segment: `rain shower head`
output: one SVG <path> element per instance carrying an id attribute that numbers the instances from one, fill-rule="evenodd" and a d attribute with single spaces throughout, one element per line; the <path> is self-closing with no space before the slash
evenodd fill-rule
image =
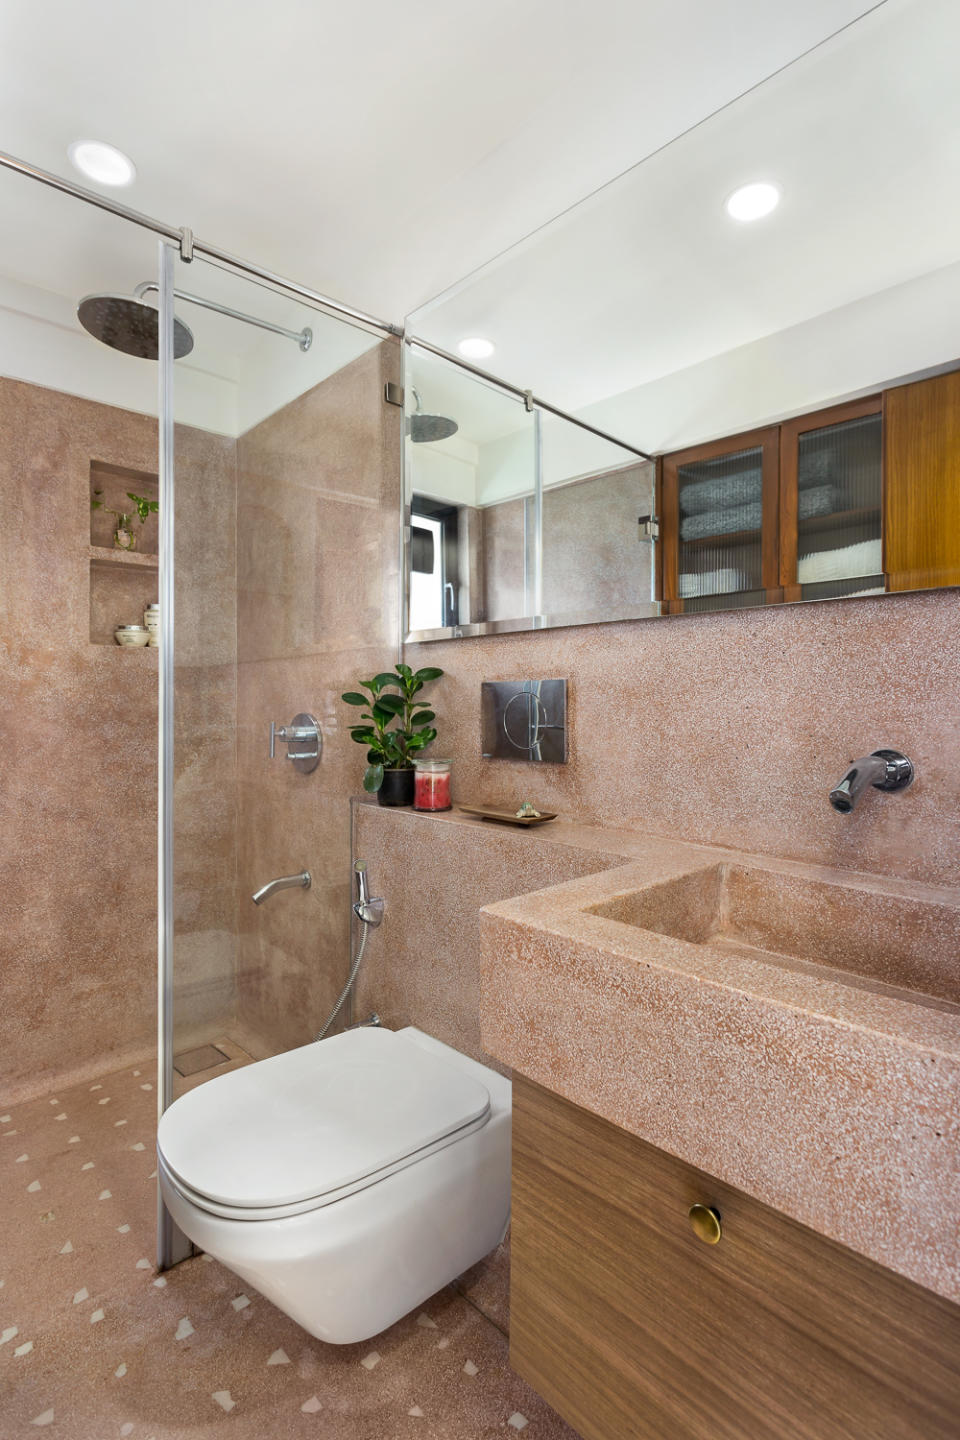
<path id="1" fill-rule="evenodd" d="M 413 443 L 426 443 L 448 438 L 456 433 L 459 427 L 457 422 L 447 417 L 423 412 L 421 398 L 417 389 L 413 388 L 412 392 L 417 406 L 408 421 L 408 432 Z"/>
<path id="2" fill-rule="evenodd" d="M 133 296 L 113 294 L 98 294 L 87 296 L 78 303 L 77 316 L 83 326 L 93 337 L 126 354 L 157 361 L 159 353 L 159 311 L 144 301 L 145 294 L 160 291 L 156 281 L 146 281 L 137 286 Z M 177 289 L 173 291 L 174 298 L 294 340 L 303 354 L 309 350 L 313 341 L 313 330 L 306 326 L 297 332 L 270 321 L 244 313 L 224 304 Z M 188 326 L 174 315 L 174 358 L 179 359 L 190 353 L 194 346 L 194 337 Z"/>
<path id="3" fill-rule="evenodd" d="M 86 296 L 78 304 L 77 315 L 81 324 L 93 337 L 115 349 L 132 356 L 156 360 L 159 353 L 159 315 L 157 309 L 136 297 L 106 293 Z M 194 345 L 194 335 L 184 322 L 174 317 L 174 355 L 177 360 L 190 353 Z"/>

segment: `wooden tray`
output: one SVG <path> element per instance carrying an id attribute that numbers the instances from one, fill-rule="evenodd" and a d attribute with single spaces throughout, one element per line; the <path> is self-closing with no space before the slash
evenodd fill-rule
<path id="1" fill-rule="evenodd" d="M 523 827 L 527 827 L 545 823 L 557 817 L 557 812 L 541 812 L 539 816 L 533 817 L 519 817 L 513 812 L 487 807 L 481 807 L 465 805 L 459 805 L 458 809 L 464 813 L 475 815 L 487 820 L 491 820 Z"/>

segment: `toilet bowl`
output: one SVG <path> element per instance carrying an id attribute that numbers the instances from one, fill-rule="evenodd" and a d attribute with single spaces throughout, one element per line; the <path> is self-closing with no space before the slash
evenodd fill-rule
<path id="1" fill-rule="evenodd" d="M 258 1062 L 210 1081 L 178 1099 L 161 1117 L 158 1133 L 158 1170 L 163 1199 L 176 1224 L 199 1247 L 244 1279 L 317 1338 L 333 1343 L 353 1343 L 379 1333 L 490 1252 L 502 1240 L 509 1219 L 511 1084 L 499 1074 L 409 1026 L 399 1032 L 365 1027 Z"/>

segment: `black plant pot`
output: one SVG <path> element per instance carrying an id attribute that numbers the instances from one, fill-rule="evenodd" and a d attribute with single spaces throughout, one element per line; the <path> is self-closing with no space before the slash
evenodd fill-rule
<path id="1" fill-rule="evenodd" d="M 414 790 L 415 772 L 413 768 L 397 769 L 386 768 L 384 772 L 381 786 L 377 792 L 378 802 L 381 806 L 396 807 L 412 806 L 414 799 Z"/>

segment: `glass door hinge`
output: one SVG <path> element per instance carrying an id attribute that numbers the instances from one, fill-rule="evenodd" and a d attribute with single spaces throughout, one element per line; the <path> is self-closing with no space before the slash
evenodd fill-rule
<path id="1" fill-rule="evenodd" d="M 660 530 L 659 522 L 654 515 L 648 514 L 638 516 L 638 521 L 639 533 L 638 538 L 641 540 L 659 540 Z"/>

